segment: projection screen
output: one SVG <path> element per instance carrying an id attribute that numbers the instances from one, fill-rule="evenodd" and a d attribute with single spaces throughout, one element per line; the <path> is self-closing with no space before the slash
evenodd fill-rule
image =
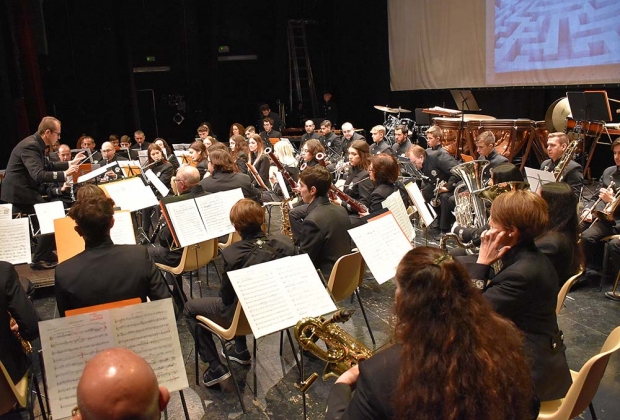
<path id="1" fill-rule="evenodd" d="M 620 0 L 388 0 L 389 47 L 391 87 L 392 91 L 433 89 L 514 86 L 571 85 L 620 83 Z"/>

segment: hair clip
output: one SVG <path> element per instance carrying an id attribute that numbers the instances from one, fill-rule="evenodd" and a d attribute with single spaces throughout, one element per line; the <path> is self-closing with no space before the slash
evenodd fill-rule
<path id="1" fill-rule="evenodd" d="M 434 260 L 433 264 L 438 266 L 444 261 L 448 259 L 448 260 L 452 260 L 452 256 L 450 254 L 446 253 L 438 257 Z"/>

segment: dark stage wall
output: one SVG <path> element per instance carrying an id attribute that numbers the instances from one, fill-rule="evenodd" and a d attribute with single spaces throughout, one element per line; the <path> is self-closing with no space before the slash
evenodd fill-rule
<path id="1" fill-rule="evenodd" d="M 40 17 L 35 6 L 29 8 L 32 24 L 40 29 L 44 22 L 44 31 L 36 31 L 34 38 L 43 93 L 39 99 L 47 113 L 63 120 L 63 142 L 73 145 L 83 132 L 94 136 L 99 146 L 111 133 L 131 134 L 140 127 L 151 141 L 157 134 L 173 143 L 192 141 L 198 124 L 209 120 L 220 139 L 227 139 L 230 123 L 256 124 L 259 104 L 267 101 L 275 111 L 277 99 L 288 105 L 289 85 L 286 23 L 289 18 L 308 19 L 308 41 L 319 98 L 324 88 L 331 89 L 340 108 L 340 119 L 366 129 L 384 121 L 383 113 L 374 109 L 373 105 L 401 106 L 410 109 L 435 106 L 456 107 L 448 91 L 390 92 L 386 0 L 363 2 L 348 0 L 287 1 L 257 2 L 248 0 L 210 1 L 193 0 L 91 1 L 60 0 L 42 3 Z M 17 89 L 23 57 L 15 46 L 10 23 L 23 23 L 23 19 L 8 12 L 18 0 L 8 0 L 0 4 L 0 122 L 6 128 L 0 142 L 0 167 L 5 167 L 11 148 L 22 138 L 35 130 L 41 116 L 31 89 Z M 520 118 L 543 119 L 547 108 L 568 90 L 590 89 L 590 86 L 573 87 L 478 89 L 473 92 L 484 113 L 500 118 Z M 217 61 L 220 45 L 229 46 L 231 55 L 257 55 L 257 60 L 224 62 Z M 170 71 L 135 73 L 133 68 L 169 67 Z M 596 158 L 604 166 L 611 160 L 609 154 L 598 151 Z M 618 85 L 605 87 L 611 98 L 620 98 Z M 172 120 L 177 112 L 185 119 L 178 125 Z M 402 28 L 416 36 L 416 27 Z M 29 0 L 31 7 L 40 3 L 36 0 Z M 22 96 L 23 108 L 17 107 Z"/>

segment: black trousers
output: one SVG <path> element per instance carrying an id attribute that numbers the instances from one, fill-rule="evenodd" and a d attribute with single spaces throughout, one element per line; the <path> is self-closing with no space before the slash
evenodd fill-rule
<path id="1" fill-rule="evenodd" d="M 32 260 L 34 263 L 42 261 L 51 262 L 56 262 L 58 258 L 54 255 L 53 251 L 55 247 L 55 234 L 48 234 L 46 235 L 41 235 L 36 237 L 36 245 L 33 253 Z M 19 212 L 23 214 L 35 214 L 34 204 L 29 204 L 13 203 L 13 212 Z M 36 216 L 31 218 L 31 221 L 35 232 L 39 230 L 39 223 Z"/>
<path id="2" fill-rule="evenodd" d="M 619 233 L 619 230 L 612 225 L 599 220 L 582 233 L 582 237 L 583 247 L 586 259 L 586 263 L 588 267 L 595 269 L 601 268 L 603 263 L 604 249 L 604 242 L 600 241 L 605 237 Z M 614 239 L 609 242 L 610 257 L 616 269 L 620 267 L 620 240 Z"/>

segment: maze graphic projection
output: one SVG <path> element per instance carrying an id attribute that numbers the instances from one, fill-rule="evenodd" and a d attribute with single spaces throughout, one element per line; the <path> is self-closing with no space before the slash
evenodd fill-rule
<path id="1" fill-rule="evenodd" d="M 620 0 L 495 0 L 495 23 L 494 56 L 495 72 L 500 73 L 529 70 L 539 70 L 613 64 L 620 64 Z"/>

